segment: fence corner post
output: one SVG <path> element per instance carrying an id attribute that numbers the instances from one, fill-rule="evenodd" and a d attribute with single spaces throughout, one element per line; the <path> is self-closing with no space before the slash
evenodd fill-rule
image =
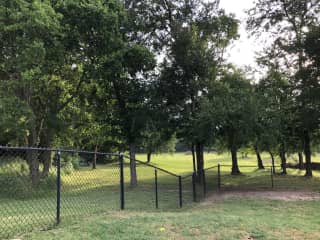
<path id="1" fill-rule="evenodd" d="M 56 154 L 56 165 L 57 169 L 56 186 L 57 190 L 56 195 L 56 224 L 59 225 L 60 223 L 60 218 L 61 200 L 61 151 L 59 150 L 57 150 Z"/>
<path id="2" fill-rule="evenodd" d="M 120 209 L 123 210 L 124 210 L 125 206 L 125 202 L 124 189 L 124 155 L 121 151 L 119 154 L 119 159 L 120 175 Z"/>

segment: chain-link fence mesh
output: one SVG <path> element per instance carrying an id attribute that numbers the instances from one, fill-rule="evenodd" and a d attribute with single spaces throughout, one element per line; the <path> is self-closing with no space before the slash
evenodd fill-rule
<path id="1" fill-rule="evenodd" d="M 124 175 L 125 193 L 124 191 L 125 199 L 125 209 L 147 209 L 154 208 L 155 204 L 154 183 L 154 169 L 146 165 L 139 162 L 135 162 L 136 168 L 135 166 L 136 172 L 136 183 L 131 181 L 131 175 L 130 160 L 126 158 L 124 162 Z M 134 177 L 133 178 L 134 181 Z"/>
<path id="2" fill-rule="evenodd" d="M 163 209 L 168 208 L 177 208 L 179 205 L 179 178 L 178 176 L 147 163 L 142 162 L 137 160 L 135 161 L 136 177 L 136 184 L 134 180 L 134 175 L 131 174 L 130 162 L 130 158 L 125 157 L 124 164 L 124 181 L 125 208 L 128 209 L 153 209 L 156 207 Z"/>
<path id="3" fill-rule="evenodd" d="M 14 237 L 34 229 L 47 229 L 68 218 L 72 218 L 104 211 L 115 210 L 122 208 L 134 210 L 150 210 L 156 208 L 163 210 L 175 209 L 196 201 L 200 201 L 216 190 L 251 190 L 279 188 L 287 185 L 288 178 L 281 174 L 281 169 L 278 165 L 273 169 L 269 166 L 259 170 L 256 166 L 239 166 L 242 174 L 238 176 L 231 175 L 231 165 L 216 165 L 197 173 L 191 173 L 184 176 L 180 176 L 151 164 L 135 160 L 136 183 L 131 181 L 135 179 L 131 173 L 130 160 L 129 156 L 123 159 L 123 155 L 81 151 L 32 148 L 20 148 L 0 147 L 0 239 L 6 239 Z"/>
<path id="4" fill-rule="evenodd" d="M 158 193 L 159 209 L 171 209 L 180 207 L 179 188 L 179 177 L 160 170 L 157 171 L 158 179 Z"/>
<path id="5" fill-rule="evenodd" d="M 256 166 L 238 166 L 242 174 L 236 175 L 232 175 L 231 172 L 232 165 L 221 165 L 220 177 L 221 189 L 228 190 L 258 190 L 273 189 L 274 175 L 271 170 L 271 167 L 265 167 L 264 169 L 260 169 Z"/>
<path id="6" fill-rule="evenodd" d="M 119 158 L 117 155 L 101 153 L 81 152 L 62 152 L 61 153 L 61 218 L 72 216 L 72 217 L 81 215 L 109 210 L 119 209 L 119 198 L 120 194 L 119 189 Z"/>
<path id="7" fill-rule="evenodd" d="M 68 217 L 72 216 L 73 218 L 85 214 L 112 209 L 119 209 L 119 157 L 118 155 L 76 151 L 60 151 L 48 149 L 32 148 L 18 148 L 0 147 L 0 239 L 7 239 L 35 229 L 44 230 L 56 225 L 59 219 L 64 220 Z M 58 213 L 58 191 L 60 189 L 60 196 L 59 200 L 60 204 L 60 216 Z M 58 168 L 61 174 L 60 185 L 58 185 Z M 93 162 L 97 163 L 94 170 L 93 167 Z"/>
<path id="8" fill-rule="evenodd" d="M 0 148 L 0 239 L 5 239 L 15 235 L 36 229 L 45 229 L 53 226 L 56 222 L 56 167 L 51 165 L 55 152 L 50 150 L 9 148 Z"/>
<path id="9" fill-rule="evenodd" d="M 208 194 L 215 191 L 219 188 L 219 179 L 218 170 L 218 166 L 215 166 L 208 168 L 203 171 L 205 171 L 206 183 L 206 190 Z"/>
<path id="10" fill-rule="evenodd" d="M 194 192 L 196 187 L 196 183 L 194 178 L 194 174 L 190 174 L 183 177 L 182 178 L 182 193 L 183 205 L 189 204 L 196 200 L 196 197 Z"/>

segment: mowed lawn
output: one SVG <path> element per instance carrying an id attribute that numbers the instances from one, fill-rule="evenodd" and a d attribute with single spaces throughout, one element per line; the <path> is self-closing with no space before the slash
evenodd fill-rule
<path id="1" fill-rule="evenodd" d="M 154 185 L 154 170 L 138 163 L 137 167 L 139 187 L 133 189 L 129 187 L 129 167 L 125 168 L 126 184 L 126 211 L 119 211 L 118 171 L 116 165 L 109 167 L 99 165 L 97 170 L 85 168 L 64 177 L 62 201 L 62 222 L 60 226 L 48 231 L 39 231 L 36 225 L 33 233 L 25 235 L 17 234 L 13 235 L 21 239 L 320 239 L 319 233 L 320 227 L 320 200 L 283 202 L 252 197 L 235 197 L 221 201 L 207 200 L 192 204 L 192 195 L 190 191 L 190 182 L 183 182 L 184 207 L 178 210 L 178 198 L 177 179 L 159 172 L 159 209 L 155 210 Z M 256 158 L 250 154 L 248 158 L 239 158 L 240 169 L 244 174 L 240 176 L 230 176 L 230 166 L 222 167 L 222 187 L 226 190 L 244 190 L 277 191 L 290 190 L 320 192 L 320 172 L 314 172 L 315 177 L 311 179 L 303 178 L 304 171 L 289 169 L 289 176 L 282 176 L 278 174 L 274 176 L 274 189 L 271 188 L 271 181 L 269 167 L 264 171 L 257 171 L 256 167 L 247 167 L 256 165 Z M 7 223 L 14 225 L 16 221 L 25 225 L 11 226 L 12 230 L 22 228 L 29 230 L 30 223 L 45 220 L 47 211 L 49 215 L 48 223 L 54 223 L 55 209 L 55 200 L 51 197 L 47 198 L 26 199 L 22 202 L 5 199 L 0 201 L 0 213 Z M 181 153 L 177 154 L 162 154 L 153 156 L 150 163 L 180 175 L 189 174 L 192 170 L 192 159 L 191 154 Z M 218 164 L 229 165 L 231 162 L 229 154 L 205 154 L 205 167 L 210 167 Z M 217 186 L 217 168 L 206 171 L 207 177 L 208 195 L 218 195 Z M 263 155 L 265 164 L 270 166 L 271 162 L 268 155 Z M 136 157 L 140 160 L 145 160 L 146 156 L 141 154 Z M 38 212 L 33 210 L 41 208 L 41 215 L 34 217 Z M 320 157 L 316 156 L 314 160 L 320 162 Z M 6 207 L 10 200 L 10 211 Z M 10 217 L 11 212 L 15 213 L 14 218 Z M 297 161 L 291 157 L 290 162 Z M 0 222 L 0 227 L 5 228 Z"/>
<path id="2" fill-rule="evenodd" d="M 163 168 L 179 174 L 190 173 L 193 169 L 192 157 L 191 153 L 177 153 L 173 154 L 153 154 L 150 163 Z M 205 168 L 214 166 L 218 164 L 227 165 L 231 165 L 231 155 L 227 153 L 220 154 L 212 153 L 205 153 L 204 156 L 205 164 Z M 251 166 L 256 166 L 257 164 L 256 156 L 252 154 L 248 154 L 246 158 L 239 152 L 238 159 L 240 170 L 246 170 L 240 167 Z M 261 154 L 263 162 L 266 166 L 271 166 L 271 159 L 269 154 L 263 153 Z M 288 157 L 288 163 L 298 163 L 298 154 L 293 154 Z M 137 159 L 145 162 L 147 158 L 146 154 L 137 154 Z M 320 163 L 320 154 L 315 154 L 317 155 L 312 156 L 312 161 Z M 280 166 L 280 159 L 277 157 L 275 157 L 276 165 Z"/>
<path id="3" fill-rule="evenodd" d="M 245 198 L 236 198 L 218 202 L 205 202 L 195 205 L 194 204 L 180 210 L 162 211 L 116 211 L 101 213 L 97 215 L 89 215 L 81 220 L 70 222 L 65 222 L 57 228 L 46 232 L 36 232 L 25 235 L 22 239 L 38 240 L 47 239 L 75 240 L 82 239 L 97 239 L 106 240 L 110 239 L 117 240 L 147 240 L 152 239 L 163 240 L 198 239 L 202 240 L 213 239 L 223 239 L 227 240 L 234 239 L 303 239 L 314 240 L 320 238 L 320 220 L 319 216 L 320 208 L 320 201 L 295 201 L 289 202 L 257 199 Z"/>

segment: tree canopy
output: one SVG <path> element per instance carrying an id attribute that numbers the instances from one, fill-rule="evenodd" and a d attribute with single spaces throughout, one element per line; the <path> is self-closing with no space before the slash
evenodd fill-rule
<path id="1" fill-rule="evenodd" d="M 231 152 L 232 174 L 240 174 L 237 155 L 240 148 L 251 147 L 256 154 L 259 168 L 264 168 L 260 153 L 265 151 L 280 157 L 284 175 L 286 171 L 286 158 L 289 153 L 305 154 L 306 176 L 312 176 L 311 150 L 319 143 L 320 111 L 320 4 L 319 0 L 288 1 L 282 0 L 255 1 L 255 7 L 247 11 L 247 30 L 256 37 L 267 34 L 269 40 L 256 62 L 267 71 L 259 80 L 251 78 L 245 71 L 229 64 L 226 58 L 226 52 L 231 43 L 239 37 L 238 29 L 240 21 L 232 14 L 228 14 L 219 6 L 219 1 L 191 0 L 180 1 L 154 0 L 141 1 L 99 0 L 12 0 L 0 2 L 0 144 L 36 147 L 57 147 L 62 145 L 72 148 L 83 148 L 105 151 L 130 151 L 131 185 L 137 185 L 135 153 L 142 150 L 150 154 L 162 151 L 174 151 L 176 141 L 185 143 L 193 153 L 197 174 L 201 174 L 204 166 L 204 147 L 221 146 Z M 28 153 L 27 160 L 32 180 L 35 184 L 48 175 L 51 165 L 51 156 L 45 154 L 39 159 Z"/>

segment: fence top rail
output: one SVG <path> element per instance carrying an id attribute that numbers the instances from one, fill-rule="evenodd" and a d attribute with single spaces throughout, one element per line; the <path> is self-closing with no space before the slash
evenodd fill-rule
<path id="1" fill-rule="evenodd" d="M 194 172 L 190 172 L 192 173 L 189 173 L 185 175 L 182 176 L 182 179 L 185 179 L 193 176 Z M 213 166 L 203 169 L 203 171 L 208 171 L 206 170 L 214 169 L 218 167 L 218 165 L 214 165 L 216 166 Z"/>
<path id="2" fill-rule="evenodd" d="M 27 150 L 44 151 L 60 152 L 67 153 L 76 153 L 89 154 L 93 154 L 109 156 L 119 156 L 119 154 L 111 153 L 98 152 L 81 150 L 62 149 L 50 148 L 29 147 L 16 147 L 0 146 L 0 150 Z"/>
<path id="3" fill-rule="evenodd" d="M 193 176 L 194 173 L 189 174 L 191 173 L 188 174 L 183 176 L 182 175 L 182 179 L 185 179 Z"/>
<path id="4" fill-rule="evenodd" d="M 208 170 L 216 168 L 218 168 L 218 165 L 215 165 L 204 169 L 205 171 Z M 220 164 L 220 166 L 221 166 L 221 165 Z"/>
<path id="5" fill-rule="evenodd" d="M 254 165 L 238 165 L 239 168 L 258 168 L 258 166 Z M 279 165 L 273 165 L 275 166 L 269 165 L 264 165 L 264 168 L 278 167 L 282 167 Z M 226 164 L 228 165 L 224 164 L 220 164 L 220 167 L 232 167 L 231 163 L 230 165 Z"/>
<path id="6" fill-rule="evenodd" d="M 179 177 L 181 176 L 177 174 L 176 174 L 162 168 L 156 166 L 152 164 L 139 160 L 135 159 L 135 161 L 139 163 L 153 168 L 162 172 L 166 173 L 170 175 L 178 178 Z M 129 159 L 130 159 L 130 156 L 128 156 L 124 155 L 124 158 Z"/>

